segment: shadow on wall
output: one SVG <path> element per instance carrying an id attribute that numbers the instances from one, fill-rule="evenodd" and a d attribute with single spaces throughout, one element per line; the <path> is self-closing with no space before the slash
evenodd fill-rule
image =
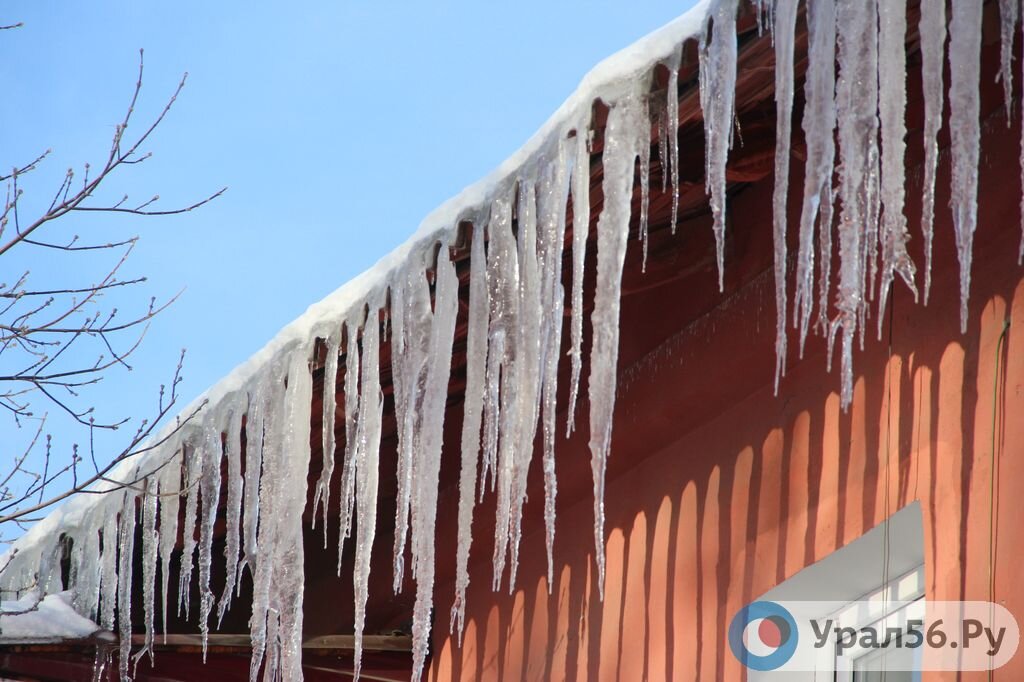
<path id="1" fill-rule="evenodd" d="M 744 673 L 726 646 L 726 629 L 733 614 L 750 600 L 855 539 L 907 504 L 919 499 L 923 511 L 927 598 L 939 600 L 989 599 L 990 590 L 1014 612 L 1024 616 L 1024 592 L 1016 587 L 1014 552 L 998 550 L 1017 545 L 1020 515 L 1012 495 L 999 497 L 1024 482 L 1022 426 L 1006 415 L 1022 414 L 1021 384 L 1024 374 L 1024 282 L 1009 270 L 978 275 L 989 291 L 1008 281 L 1017 288 L 975 303 L 964 346 L 954 341 L 956 321 L 912 305 L 904 293 L 896 300 L 889 343 L 872 341 L 861 356 L 853 406 L 844 414 L 822 358 L 812 358 L 791 369 L 786 397 L 776 400 L 764 388 L 627 471 L 607 487 L 607 579 L 604 602 L 598 599 L 590 540 L 590 501 L 560 511 L 556 558 L 571 560 L 558 566 L 549 596 L 543 552 L 525 552 L 520 566 L 520 588 L 510 596 L 489 593 L 485 566 L 474 572 L 469 617 L 461 649 L 454 637 L 441 640 L 432 670 L 433 679 L 556 680 L 741 680 Z M 1024 678 L 1024 661 L 1003 670 L 1008 679 Z M 523 539 L 524 547 L 543 547 L 542 532 Z M 995 560 L 995 583 L 989 582 L 989 556 Z M 1012 311 L 1017 331 L 1004 325 Z M 951 290 L 935 292 L 937 298 L 957 295 Z"/>

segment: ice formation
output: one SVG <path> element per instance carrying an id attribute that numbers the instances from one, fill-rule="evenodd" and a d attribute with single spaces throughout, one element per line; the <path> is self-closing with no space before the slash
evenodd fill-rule
<path id="1" fill-rule="evenodd" d="M 923 292 L 924 304 L 928 303 L 931 285 L 931 273 L 936 177 L 939 151 L 937 138 L 942 125 L 944 102 L 943 70 L 945 61 L 946 23 L 946 2 L 927 2 L 921 4 L 921 14 L 919 22 L 919 33 L 921 37 L 922 87 L 925 108 L 924 133 L 925 153 L 921 227 L 925 257 Z"/>
<path id="2" fill-rule="evenodd" d="M 962 0 L 952 5 L 948 54 L 951 75 L 949 92 L 952 171 L 950 200 L 960 269 L 960 313 L 961 333 L 966 332 L 973 242 L 977 219 L 978 166 L 980 151 L 979 98 L 981 34 L 983 0 Z"/>
<path id="3" fill-rule="evenodd" d="M 724 258 L 726 219 L 726 163 L 732 140 L 737 62 L 736 15 L 739 0 L 717 0 L 712 6 L 701 43 L 700 62 L 700 95 L 705 127 L 705 184 L 710 196 L 710 202 L 714 223 L 719 289 L 724 291 Z"/>
<path id="4" fill-rule="evenodd" d="M 581 389 L 588 391 L 597 587 L 604 590 L 604 474 L 613 445 L 622 271 L 631 229 L 637 229 L 646 261 L 652 144 L 656 144 L 664 194 L 671 195 L 671 231 L 676 231 L 680 200 L 680 98 L 693 87 L 680 82 L 685 40 L 699 41 L 699 92 L 706 137 L 705 181 L 713 217 L 719 284 L 724 284 L 727 167 L 736 113 L 739 0 L 705 0 L 692 12 L 601 66 L 528 145 L 487 179 L 429 217 L 412 240 L 291 324 L 260 353 L 211 390 L 198 417 L 168 426 L 144 455 L 123 464 L 101 486 L 108 494 L 78 497 L 53 512 L 23 538 L 0 582 L 9 594 L 36 577 L 46 605 L 61 589 L 58 557 L 64 537 L 73 541 L 68 602 L 84 621 L 120 631 L 120 674 L 129 677 L 131 609 L 136 524 L 141 524 L 141 611 L 147 653 L 175 607 L 187 614 L 191 593 L 199 596 L 199 627 L 205 636 L 216 605 L 219 625 L 247 568 L 253 584 L 250 625 L 251 678 L 301 680 L 304 507 L 311 492 L 314 516 L 326 529 L 333 504 L 339 519 L 338 567 L 351 554 L 358 677 L 376 535 L 385 385 L 390 370 L 398 446 L 395 533 L 390 555 L 394 589 L 403 588 L 407 559 L 416 590 L 413 618 L 414 678 L 420 678 L 430 643 L 436 568 L 436 532 L 442 452 L 460 451 L 455 587 L 449 628 L 461 635 L 465 623 L 474 508 L 486 496 L 496 504 L 492 587 L 515 589 L 529 470 L 541 461 L 549 590 L 554 576 L 559 369 L 567 370 L 565 435 L 574 433 Z M 777 308 L 777 383 L 785 370 L 788 319 L 797 330 L 801 355 L 812 324 L 841 350 L 841 404 L 852 399 L 854 347 L 872 314 L 880 324 L 892 284 L 901 279 L 914 292 L 917 270 L 909 255 L 905 201 L 906 0 L 807 0 L 807 71 L 794 73 L 798 0 L 757 0 L 756 13 L 761 30 L 774 32 L 777 123 L 772 217 Z M 960 261 L 964 325 L 976 215 L 980 127 L 978 98 L 982 0 L 953 2 L 947 50 L 945 2 L 922 2 L 919 28 L 924 99 L 923 294 L 929 296 L 939 131 L 943 123 L 943 64 L 949 59 L 953 215 Z M 465 402 L 459 443 L 443 442 L 454 340 L 460 316 L 466 324 Z M 799 77 L 804 80 L 803 133 L 807 154 L 797 224 L 787 227 L 793 106 Z M 1012 94 L 1011 45 L 1019 19 L 1016 2 L 1001 2 L 1002 84 Z M 219 507 L 225 510 L 225 582 L 213 577 L 213 538 Z M 322 432 L 310 434 L 314 374 L 323 372 Z M 321 474 L 307 491 L 311 434 L 326 455 Z M 591 348 L 585 352 L 585 281 L 594 283 Z M 649 97 L 655 66 L 668 67 L 667 99 Z M 593 102 L 599 98 L 609 110 L 602 138 L 591 132 Z M 590 229 L 592 165 L 603 196 L 595 230 Z M 472 226 L 468 261 L 452 261 L 464 241 L 464 223 Z M 468 312 L 460 312 L 460 276 L 468 283 Z M 596 271 L 587 273 L 587 249 L 596 244 Z M 337 501 L 330 494 L 336 461 L 340 469 Z M 794 232 L 797 251 L 789 268 L 788 231 Z M 177 597 L 169 595 L 172 570 L 180 574 Z M 179 566 L 174 553 L 179 531 L 182 538 Z M 785 288 L 791 275 L 794 281 L 791 306 Z M 212 584 L 224 589 L 215 601 Z"/>
<path id="5" fill-rule="evenodd" d="M 800 219 L 794 295 L 794 325 L 798 328 L 800 356 L 802 357 L 814 305 L 815 229 L 817 224 L 820 249 L 819 314 L 822 320 L 827 318 L 832 251 L 832 181 L 835 152 L 834 138 L 835 120 L 835 77 L 834 60 L 836 33 L 834 0 L 816 0 L 807 6 L 808 42 L 808 64 L 805 79 L 805 113 L 802 124 L 806 145 L 806 158 Z"/>
<path id="6" fill-rule="evenodd" d="M 644 89 L 648 83 L 641 81 L 611 109 L 605 134 L 604 173 L 604 205 L 598 223 L 597 286 L 592 316 L 593 334 L 589 379 L 591 464 L 594 488 L 594 530 L 599 592 L 603 599 L 604 581 L 604 481 L 607 459 L 610 453 L 616 387 L 621 280 L 630 220 L 635 161 L 650 129 Z"/>
<path id="7" fill-rule="evenodd" d="M 792 123 L 792 114 L 794 83 L 793 66 L 794 39 L 798 0 L 779 0 L 773 12 L 776 63 L 775 74 L 777 113 L 775 163 L 775 182 L 773 196 L 773 253 L 775 274 L 776 312 L 776 364 L 774 389 L 777 395 L 780 379 L 784 375 L 787 353 L 787 288 L 786 279 L 787 261 L 786 226 Z"/>

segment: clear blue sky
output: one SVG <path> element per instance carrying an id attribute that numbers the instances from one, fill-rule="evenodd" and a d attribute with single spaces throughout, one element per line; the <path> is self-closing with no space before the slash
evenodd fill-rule
<path id="1" fill-rule="evenodd" d="M 54 225 L 50 235 L 107 241 L 137 234 L 142 238 L 124 274 L 149 276 L 145 291 L 108 302 L 125 310 L 187 287 L 181 299 L 154 322 L 143 348 L 134 356 L 134 372 L 115 372 L 91 394 L 99 412 L 111 418 L 137 414 L 155 400 L 156 387 L 171 374 L 180 347 L 188 348 L 182 406 L 243 361 L 292 319 L 406 239 L 430 210 L 491 170 L 529 138 L 598 61 L 683 13 L 693 0 L 625 0 L 486 2 L 479 1 L 254 3 L 121 1 L 88 3 L 29 0 L 4 3 L 2 23 L 25 22 L 22 29 L 0 33 L 3 96 L 0 100 L 0 165 L 9 168 L 52 146 L 54 155 L 26 186 L 26 200 L 51 193 L 68 166 L 101 162 L 133 88 L 139 47 L 146 50 L 146 74 L 136 127 L 159 111 L 184 71 L 190 74 L 183 96 L 147 148 L 155 157 L 110 179 L 108 197 L 126 193 L 140 201 L 159 192 L 163 207 L 182 206 L 227 184 L 229 191 L 214 204 L 188 215 L 168 218 L 66 219 Z M 89 281 L 99 274 L 101 262 L 9 252 L 3 264 L 3 280 L 31 265 L 37 285 Z M 54 420 L 55 448 L 65 451 L 85 434 Z M 26 435 L 0 420 L 0 440 L 7 451 Z"/>

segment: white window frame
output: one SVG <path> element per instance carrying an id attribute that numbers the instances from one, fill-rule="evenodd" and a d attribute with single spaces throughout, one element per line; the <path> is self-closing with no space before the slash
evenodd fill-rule
<path id="1" fill-rule="evenodd" d="M 889 632 L 898 630 L 907 634 L 909 620 L 924 622 L 925 609 L 924 564 L 890 581 L 876 590 L 833 615 L 838 628 L 853 628 L 858 631 L 870 625 L 881 638 Z M 839 655 L 839 649 L 837 640 L 834 658 L 835 682 L 862 682 L 855 669 L 857 662 L 885 650 L 884 648 L 864 648 L 858 642 L 843 649 L 843 655 Z M 914 657 L 913 681 L 918 682 L 921 678 L 921 649 L 915 649 Z"/>

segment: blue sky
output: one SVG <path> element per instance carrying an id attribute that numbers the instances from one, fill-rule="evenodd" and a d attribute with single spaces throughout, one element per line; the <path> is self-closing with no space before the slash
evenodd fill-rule
<path id="1" fill-rule="evenodd" d="M 107 196 L 144 200 L 157 192 L 165 209 L 187 204 L 226 185 L 230 190 L 213 204 L 190 214 L 169 218 L 71 217 L 51 226 L 50 238 L 110 241 L 137 234 L 142 238 L 123 275 L 148 275 L 144 290 L 104 302 L 125 310 L 144 307 L 151 294 L 163 299 L 185 287 L 181 300 L 155 320 L 130 372 L 115 371 L 88 395 L 100 414 L 113 418 L 151 411 L 158 385 L 171 375 L 180 348 L 188 348 L 182 406 L 266 343 L 282 326 L 406 239 L 430 210 L 491 170 L 529 138 L 597 62 L 686 11 L 692 0 L 516 2 L 356 2 L 254 3 L 120 1 L 91 3 L 28 0 L 5 3 L 3 23 L 25 22 L 24 28 L 2 32 L 1 164 L 9 168 L 52 146 L 52 158 L 25 184 L 26 204 L 51 194 L 68 167 L 100 163 L 134 86 L 139 48 L 145 48 L 146 70 L 136 129 L 161 109 L 185 70 L 189 81 L 175 108 L 147 147 L 154 157 L 109 179 Z M 95 278 L 105 262 L 15 249 L 7 254 L 2 281 L 30 266 L 37 284 L 82 283 Z M 56 453 L 65 452 L 86 434 L 58 420 L 50 420 Z M 0 440 L 7 449 L 24 441 L 25 433 L 0 420 Z M 128 433 L 102 444 L 109 449 Z"/>

